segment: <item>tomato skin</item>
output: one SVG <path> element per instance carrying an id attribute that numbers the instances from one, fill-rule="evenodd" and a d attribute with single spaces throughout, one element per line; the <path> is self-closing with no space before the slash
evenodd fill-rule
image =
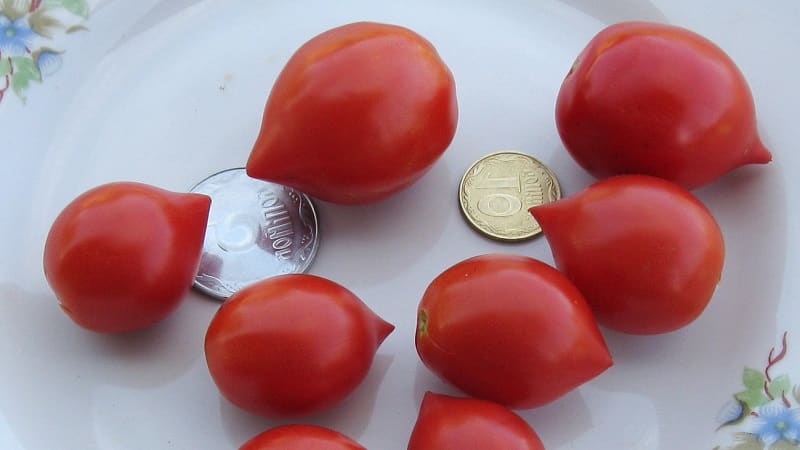
<path id="1" fill-rule="evenodd" d="M 242 445 L 238 450 L 367 450 L 363 446 L 344 435 L 333 430 L 315 425 L 291 424 L 272 428 L 261 433 L 252 438 Z"/>
<path id="2" fill-rule="evenodd" d="M 67 315 L 81 327 L 101 333 L 120 333 L 142 329 L 162 319 L 175 309 L 190 287 L 200 259 L 211 198 L 200 194 L 175 193 L 141 183 L 116 182 L 96 187 L 79 196 L 65 207 L 52 224 L 44 246 L 43 267 L 46 278 Z"/>
<path id="3" fill-rule="evenodd" d="M 376 23 L 360 22 L 337 27 L 314 37 L 299 48 L 280 73 L 271 91 L 264 111 L 262 127 L 246 166 L 249 176 L 294 187 L 322 200 L 344 204 L 360 204 L 378 201 L 406 187 L 421 177 L 449 146 L 456 130 L 458 110 L 453 76 L 430 43 L 413 31 L 398 26 Z"/>
<path id="4" fill-rule="evenodd" d="M 635 334 L 655 334 L 669 332 L 685 326 L 701 314 L 708 303 L 720 279 L 724 260 L 724 243 L 720 228 L 707 208 L 686 190 L 675 184 L 655 177 L 635 175 L 622 175 L 597 182 L 580 192 L 552 204 L 531 209 L 551 247 L 556 265 L 584 294 L 600 323 L 615 330 Z"/>
<path id="5" fill-rule="evenodd" d="M 265 279 L 242 289 L 227 300 L 212 319 L 205 337 L 205 352 L 210 374 L 223 396 L 239 407 L 255 414 L 274 417 L 298 416 L 318 412 L 339 403 L 360 384 L 371 366 L 375 351 L 394 328 L 375 314 L 351 292 L 342 286 L 324 278 L 306 274 L 288 274 Z"/>
<path id="6" fill-rule="evenodd" d="M 423 399 L 418 418 L 413 429 L 408 446 L 408 450 L 479 450 L 492 449 L 515 450 L 544 450 L 544 446 L 533 428 L 521 417 L 499 404 L 490 401 L 470 398 L 460 398 L 427 392 Z"/>
<path id="7" fill-rule="evenodd" d="M 668 179 L 690 189 L 703 185 L 744 164 L 770 162 L 771 155 L 761 142 L 757 132 L 754 102 L 746 80 L 730 57 L 709 40 L 691 31 L 671 25 L 643 22 L 623 22 L 606 27 L 590 41 L 562 83 L 556 103 L 556 123 L 563 143 L 574 159 L 587 171 L 599 178 L 620 174 L 646 174 Z"/>
<path id="8" fill-rule="evenodd" d="M 424 294 L 418 309 L 417 351 L 423 363 L 435 373 L 469 395 L 493 401 L 511 408 L 531 408 L 548 403 L 602 372 L 612 364 L 611 357 L 588 306 L 580 293 L 560 272 L 544 263 L 527 257 L 503 254 L 489 254 L 466 259 L 446 270 L 431 282 Z"/>

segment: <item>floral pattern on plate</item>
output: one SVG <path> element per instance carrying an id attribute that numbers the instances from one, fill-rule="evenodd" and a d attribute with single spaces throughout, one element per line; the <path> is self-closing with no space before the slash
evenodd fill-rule
<path id="1" fill-rule="evenodd" d="M 62 62 L 62 51 L 47 46 L 48 41 L 52 40 L 57 30 L 69 33 L 87 29 L 73 18 L 77 17 L 82 19 L 88 18 L 89 6 L 86 0 L 0 0 L 0 104 L 8 91 L 14 92 L 24 103 L 26 99 L 26 93 L 32 81 L 42 82 L 44 77 L 51 75 L 60 69 Z M 76 23 L 68 24 L 61 19 L 65 14 Z"/>
<path id="2" fill-rule="evenodd" d="M 775 374 L 774 367 L 787 356 L 787 332 L 782 336 L 780 349 L 773 347 L 768 354 L 767 363 L 763 371 L 745 367 L 742 376 L 743 390 L 737 393 L 733 397 L 722 409 L 718 417 L 719 429 L 730 427 L 736 429 L 734 436 L 735 444 L 725 447 L 718 446 L 713 450 L 800 450 L 800 385 L 792 385 L 788 374 Z"/>

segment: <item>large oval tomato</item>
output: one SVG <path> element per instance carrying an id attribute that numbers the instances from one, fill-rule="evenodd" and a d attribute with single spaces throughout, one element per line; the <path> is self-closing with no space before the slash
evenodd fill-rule
<path id="1" fill-rule="evenodd" d="M 238 449 L 240 450 L 367 450 L 363 446 L 342 434 L 330 429 L 314 425 L 293 424 L 276 427 L 263 432 L 249 440 Z"/>
<path id="2" fill-rule="evenodd" d="M 543 445 L 534 429 L 522 418 L 501 405 L 491 401 L 469 398 L 460 398 L 427 392 L 421 405 L 418 418 L 413 429 L 408 446 L 408 450 L 478 450 L 491 449 L 514 450 L 545 450 Z"/>
<path id="3" fill-rule="evenodd" d="M 707 183 L 742 164 L 770 162 L 771 155 L 762 144 L 757 133 L 753 98 L 744 77 L 731 59 L 720 48 L 698 34 L 676 26 L 643 22 L 624 22 L 607 27 L 594 37 L 580 54 L 562 84 L 556 103 L 556 123 L 565 147 L 580 165 L 597 177 L 631 173 L 646 174 L 668 179 L 690 189 Z"/>
<path id="4" fill-rule="evenodd" d="M 612 364 L 611 356 L 597 327 L 589 307 L 576 287 L 557 270 L 540 261 L 517 255 L 491 254 L 467 259 L 446 270 L 431 282 L 419 304 L 416 348 L 423 363 L 438 375 L 470 395 L 497 402 L 512 408 L 530 408 L 548 403 L 602 372 Z"/>
<path id="5" fill-rule="evenodd" d="M 454 136 L 457 120 L 457 102 L 452 74 L 429 42 L 411 30 L 393 25 L 363 22 L 345 25 L 325 32 L 303 44 L 290 59 L 278 77 L 271 91 L 264 111 L 262 128 L 247 163 L 247 172 L 250 176 L 291 186 L 323 200 L 346 204 L 367 203 L 382 199 L 406 187 L 423 175 L 445 150 Z"/>
<path id="6" fill-rule="evenodd" d="M 256 414 L 276 417 L 309 414 L 331 407 L 342 400 L 360 384 L 371 366 L 376 349 L 394 328 L 375 314 L 351 292 L 339 284 L 321 277 L 301 274 L 290 274 L 265 279 L 240 290 L 226 301 L 211 321 L 205 339 L 205 352 L 210 374 L 224 397 L 241 408 Z"/>
<path id="7" fill-rule="evenodd" d="M 706 307 L 720 279 L 724 260 L 724 244 L 720 228 L 706 207 L 686 190 L 671 182 L 650 176 L 624 175 L 602 180 L 565 199 L 531 209 L 551 247 L 556 265 L 583 293 L 601 324 L 620 331 L 637 334 L 655 334 L 675 330 L 693 321 Z"/>
<path id="8" fill-rule="evenodd" d="M 173 311 L 190 287 L 200 258 L 211 199 L 204 195 L 171 192 L 140 183 L 118 182 L 96 187 L 77 197 L 55 219 L 46 240 L 43 261 L 45 275 L 63 309 L 78 325 L 97 332 L 125 332 L 140 329 L 160 320 Z"/>

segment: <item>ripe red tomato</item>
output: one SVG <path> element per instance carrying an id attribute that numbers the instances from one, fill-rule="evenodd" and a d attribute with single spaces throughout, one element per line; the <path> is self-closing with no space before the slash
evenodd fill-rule
<path id="1" fill-rule="evenodd" d="M 531 212 L 540 225 L 551 247 L 556 265 L 582 292 L 600 323 L 616 330 L 636 334 L 654 334 L 672 331 L 690 323 L 704 310 L 720 280 L 724 257 L 724 244 L 720 228 L 706 207 L 686 190 L 671 182 L 650 176 L 624 175 L 600 181 L 572 196 L 550 204 L 532 208 Z"/>
<path id="2" fill-rule="evenodd" d="M 447 148 L 454 135 L 457 122 L 457 102 L 452 74 L 429 42 L 411 30 L 393 25 L 362 22 L 341 26 L 322 33 L 302 45 L 290 59 L 278 77 L 270 93 L 263 116 L 262 128 L 246 166 L 250 176 L 294 187 L 322 200 L 345 204 L 369 203 L 382 199 L 406 187 L 422 176 Z"/>
<path id="3" fill-rule="evenodd" d="M 138 330 L 162 319 L 174 310 L 190 287 L 200 259 L 211 199 L 204 195 L 171 192 L 140 183 L 118 182 L 96 187 L 77 197 L 55 219 L 45 243 L 43 262 L 45 276 L 60 302 L 62 308 L 75 323 L 90 330 L 109 333 Z"/>
<path id="4" fill-rule="evenodd" d="M 289 274 L 266 279 L 240 290 L 226 301 L 211 321 L 205 339 L 205 353 L 211 376 L 224 397 L 241 408 L 256 414 L 275 417 L 303 415 L 321 411 L 341 401 L 360 384 L 370 368 L 376 349 L 394 328 L 375 314 L 349 290 L 327 279 L 311 275 Z"/>
<path id="5" fill-rule="evenodd" d="M 753 99 L 746 81 L 732 60 L 717 46 L 700 35 L 676 26 L 643 22 L 625 22 L 609 26 L 594 37 L 580 54 L 562 84 L 556 103 L 556 121 L 563 143 L 575 160 L 589 172 L 600 178 L 612 175 L 633 173 L 653 175 L 673 181 L 689 189 L 708 183 L 742 164 L 770 162 L 770 152 L 762 145 L 757 132 Z"/>
<path id="6" fill-rule="evenodd" d="M 423 399 L 418 418 L 412 432 L 407 450 L 482 450 L 491 449 L 514 450 L 544 450 L 544 446 L 533 428 L 522 418 L 501 405 L 490 401 L 470 398 L 460 398 L 428 392 Z"/>
<path id="7" fill-rule="evenodd" d="M 444 271 L 427 288 L 419 305 L 416 347 L 422 362 L 434 372 L 469 395 L 497 402 L 512 408 L 530 408 L 548 403 L 602 372 L 612 364 L 611 357 L 588 306 L 579 291 L 560 272 L 544 263 L 527 257 L 499 254 L 490 254 L 467 259 Z"/>
<path id="8" fill-rule="evenodd" d="M 263 432 L 249 440 L 238 449 L 240 450 L 367 450 L 363 446 L 342 434 L 324 427 L 313 425 L 291 424 L 276 427 Z"/>

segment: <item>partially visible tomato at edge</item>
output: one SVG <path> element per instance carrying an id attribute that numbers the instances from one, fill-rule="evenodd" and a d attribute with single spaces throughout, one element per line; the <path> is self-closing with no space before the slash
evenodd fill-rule
<path id="1" fill-rule="evenodd" d="M 667 179 L 689 189 L 701 186 L 744 164 L 770 162 L 771 155 L 761 142 L 756 126 L 754 99 L 745 78 L 730 57 L 714 43 L 694 32 L 672 25 L 644 22 L 621 22 L 603 29 L 587 44 L 564 80 L 558 94 L 555 114 L 558 131 L 566 149 L 581 166 L 598 178 L 622 174 L 645 174 Z"/>
<path id="2" fill-rule="evenodd" d="M 74 322 L 87 329 L 105 333 L 134 331 L 148 326 L 162 319 L 175 309 L 191 285 L 200 259 L 211 199 L 201 194 L 171 192 L 146 184 L 130 182 L 115 182 L 96 187 L 82 194 L 66 206 L 52 224 L 44 246 L 43 267 L 46 278 L 59 300 L 62 308 Z"/>
<path id="3" fill-rule="evenodd" d="M 404 189 L 423 175 L 448 147 L 455 134 L 458 112 L 454 77 L 432 44 L 414 31 L 396 25 L 368 22 L 358 22 L 337 27 L 317 35 L 301 46 L 291 57 L 273 85 L 264 110 L 262 127 L 246 165 L 247 173 L 252 177 L 291 186 L 319 199 L 339 204 L 360 204 L 378 201 Z"/>
<path id="4" fill-rule="evenodd" d="M 242 445 L 238 450 L 367 450 L 363 446 L 346 436 L 336 431 L 316 425 L 296 424 L 290 424 L 272 428 L 255 436 Z"/>
<path id="5" fill-rule="evenodd" d="M 566 277 L 553 267 L 532 258 L 508 254 L 487 254 L 466 259 L 447 269 L 432 281 L 426 290 L 418 308 L 418 327 L 415 340 L 417 350 L 422 362 L 436 374 L 471 396 L 493 401 L 514 409 L 537 407 L 552 401 L 599 374 L 612 365 L 612 359 L 588 305 L 579 291 Z"/>
<path id="6" fill-rule="evenodd" d="M 427 392 L 423 398 L 418 417 L 411 434 L 407 450 L 487 450 L 491 449 L 514 450 L 544 450 L 544 446 L 533 428 L 521 417 L 499 404 L 490 401 L 472 398 L 461 398 Z"/>

